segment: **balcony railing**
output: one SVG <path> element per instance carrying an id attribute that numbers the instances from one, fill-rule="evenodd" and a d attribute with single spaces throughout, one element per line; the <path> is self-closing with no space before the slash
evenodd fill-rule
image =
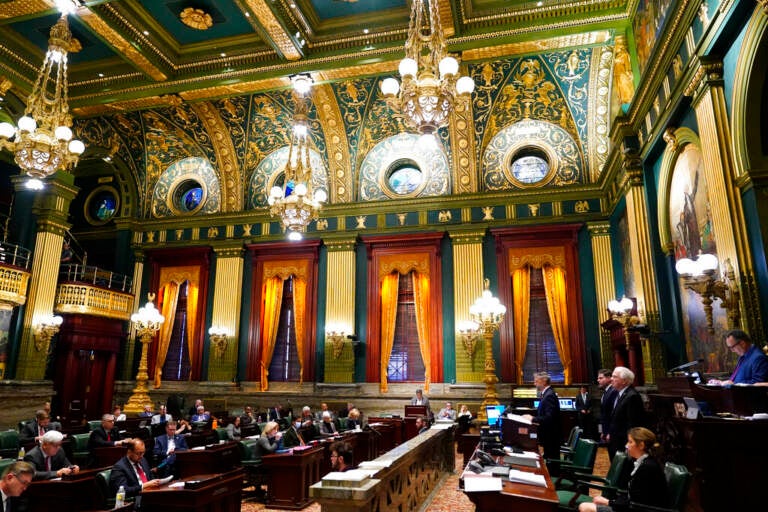
<path id="1" fill-rule="evenodd" d="M 9 243 L 0 241 L 0 264 L 9 265 L 23 269 L 28 270 L 31 259 L 31 253 L 28 249 Z"/>
<path id="2" fill-rule="evenodd" d="M 105 288 L 127 292 L 131 291 L 132 282 L 132 278 L 128 276 L 105 270 L 97 267 L 78 264 L 66 264 L 60 266 L 59 283 L 71 282 L 84 283 Z"/>
<path id="3" fill-rule="evenodd" d="M 81 314 L 125 320 L 129 320 L 132 312 L 134 296 L 130 292 L 132 281 L 130 277 L 91 266 L 85 266 L 78 264 L 67 264 L 60 267 L 59 283 L 54 308 L 55 313 L 74 314 Z"/>
<path id="4" fill-rule="evenodd" d="M 0 305 L 7 307 L 12 307 L 25 304 L 30 275 L 29 271 L 30 257 L 30 250 L 5 242 L 0 242 Z"/>

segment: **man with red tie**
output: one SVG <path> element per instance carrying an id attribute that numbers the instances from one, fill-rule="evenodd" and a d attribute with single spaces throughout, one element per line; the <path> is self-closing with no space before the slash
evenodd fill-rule
<path id="1" fill-rule="evenodd" d="M 34 480 L 46 480 L 60 477 L 67 474 L 79 472 L 79 467 L 70 463 L 61 447 L 64 436 L 59 431 L 52 430 L 45 433 L 40 446 L 37 446 L 25 454 L 24 461 L 28 462 L 35 466 Z"/>
<path id="2" fill-rule="evenodd" d="M 47 412 L 43 409 L 36 411 L 35 419 L 25 424 L 19 435 L 19 440 L 21 445 L 31 444 L 32 442 L 39 443 L 43 435 L 51 429 L 50 422 L 50 418 Z"/>
<path id="3" fill-rule="evenodd" d="M 152 479 L 150 467 L 144 456 L 145 452 L 145 445 L 143 441 L 139 439 L 129 439 L 122 442 L 128 449 L 126 455 L 117 462 L 112 468 L 110 476 L 110 488 L 113 494 L 117 492 L 122 485 L 124 489 L 127 497 L 134 497 L 140 494 L 143 489 L 158 487 L 161 483 L 161 479 Z"/>

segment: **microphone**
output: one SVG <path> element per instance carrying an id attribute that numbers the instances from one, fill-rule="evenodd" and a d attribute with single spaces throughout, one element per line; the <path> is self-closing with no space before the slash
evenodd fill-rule
<path id="1" fill-rule="evenodd" d="M 704 363 L 705 359 L 698 359 L 678 366 L 670 369 L 668 372 L 673 372 L 677 371 L 684 370 L 702 363 Z"/>

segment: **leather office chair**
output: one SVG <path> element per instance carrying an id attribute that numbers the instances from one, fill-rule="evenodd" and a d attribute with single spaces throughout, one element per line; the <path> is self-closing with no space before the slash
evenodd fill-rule
<path id="1" fill-rule="evenodd" d="M 17 457 L 20 449 L 19 432 L 15 430 L 9 430 L 0 432 L 0 458 L 15 460 Z"/>
<path id="2" fill-rule="evenodd" d="M 5 468 L 16 462 L 16 458 L 15 457 L 13 458 L 6 458 L 0 459 L 0 474 L 4 474 Z"/>
<path id="3" fill-rule="evenodd" d="M 267 482 L 266 474 L 260 460 L 256 461 L 254 457 L 253 448 L 257 440 L 243 440 L 239 442 L 241 449 L 241 464 L 244 470 L 244 478 L 243 487 L 253 487 L 256 495 L 263 496 L 261 486 Z"/>
<path id="4" fill-rule="evenodd" d="M 111 468 L 97 473 L 95 477 L 97 492 L 97 501 L 100 507 L 106 511 L 115 507 L 115 496 L 112 492 L 109 484 L 111 473 Z"/>
<path id="5" fill-rule="evenodd" d="M 555 482 L 559 503 L 559 510 L 574 511 L 583 502 L 592 502 L 592 497 L 589 493 L 589 489 L 596 489 L 601 490 L 603 495 L 610 497 L 614 496 L 618 490 L 625 490 L 631 462 L 625 452 L 616 452 L 605 478 L 594 474 L 575 473 L 571 476 L 577 479 L 558 478 Z"/>
<path id="6" fill-rule="evenodd" d="M 561 457 L 565 460 L 569 460 L 572 456 L 577 443 L 583 433 L 583 429 L 575 425 L 571 430 L 568 439 L 565 444 L 561 445 L 560 449 Z"/>
<path id="7" fill-rule="evenodd" d="M 665 464 L 664 470 L 670 499 L 670 507 L 658 507 L 630 502 L 629 511 L 646 512 L 678 512 L 682 511 L 685 504 L 692 475 L 685 466 L 674 464 L 669 462 Z"/>
<path id="8" fill-rule="evenodd" d="M 576 473 L 586 473 L 588 474 L 593 472 L 598 445 L 596 441 L 589 439 L 580 438 L 577 442 L 571 460 L 564 460 L 560 459 L 554 460 L 550 459 L 546 459 L 547 466 L 551 474 L 567 476 Z"/>
<path id="9" fill-rule="evenodd" d="M 72 452 L 73 462 L 82 468 L 87 467 L 89 461 L 90 455 L 88 447 L 88 443 L 90 435 L 89 433 L 83 433 L 70 435 L 72 442 Z"/>
<path id="10" fill-rule="evenodd" d="M 89 432 L 93 431 L 101 426 L 101 420 L 90 420 L 88 421 L 87 421 L 89 429 Z"/>

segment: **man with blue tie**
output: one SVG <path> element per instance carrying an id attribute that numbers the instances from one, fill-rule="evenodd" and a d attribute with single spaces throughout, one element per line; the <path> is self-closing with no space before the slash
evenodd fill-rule
<path id="1" fill-rule="evenodd" d="M 153 452 L 159 473 L 162 477 L 175 473 L 175 453 L 179 451 L 186 451 L 188 447 L 184 436 L 176 434 L 177 424 L 175 421 L 168 421 L 165 426 L 166 434 L 156 437 Z"/>
<path id="2" fill-rule="evenodd" d="M 551 386 L 551 378 L 549 374 L 545 372 L 538 372 L 534 374 L 534 383 L 540 395 L 540 402 L 538 407 L 536 416 L 525 415 L 527 418 L 538 424 L 538 428 L 537 432 L 539 444 L 543 447 L 544 459 L 560 460 L 561 429 L 560 422 L 560 411 L 559 400 L 555 392 Z"/>

